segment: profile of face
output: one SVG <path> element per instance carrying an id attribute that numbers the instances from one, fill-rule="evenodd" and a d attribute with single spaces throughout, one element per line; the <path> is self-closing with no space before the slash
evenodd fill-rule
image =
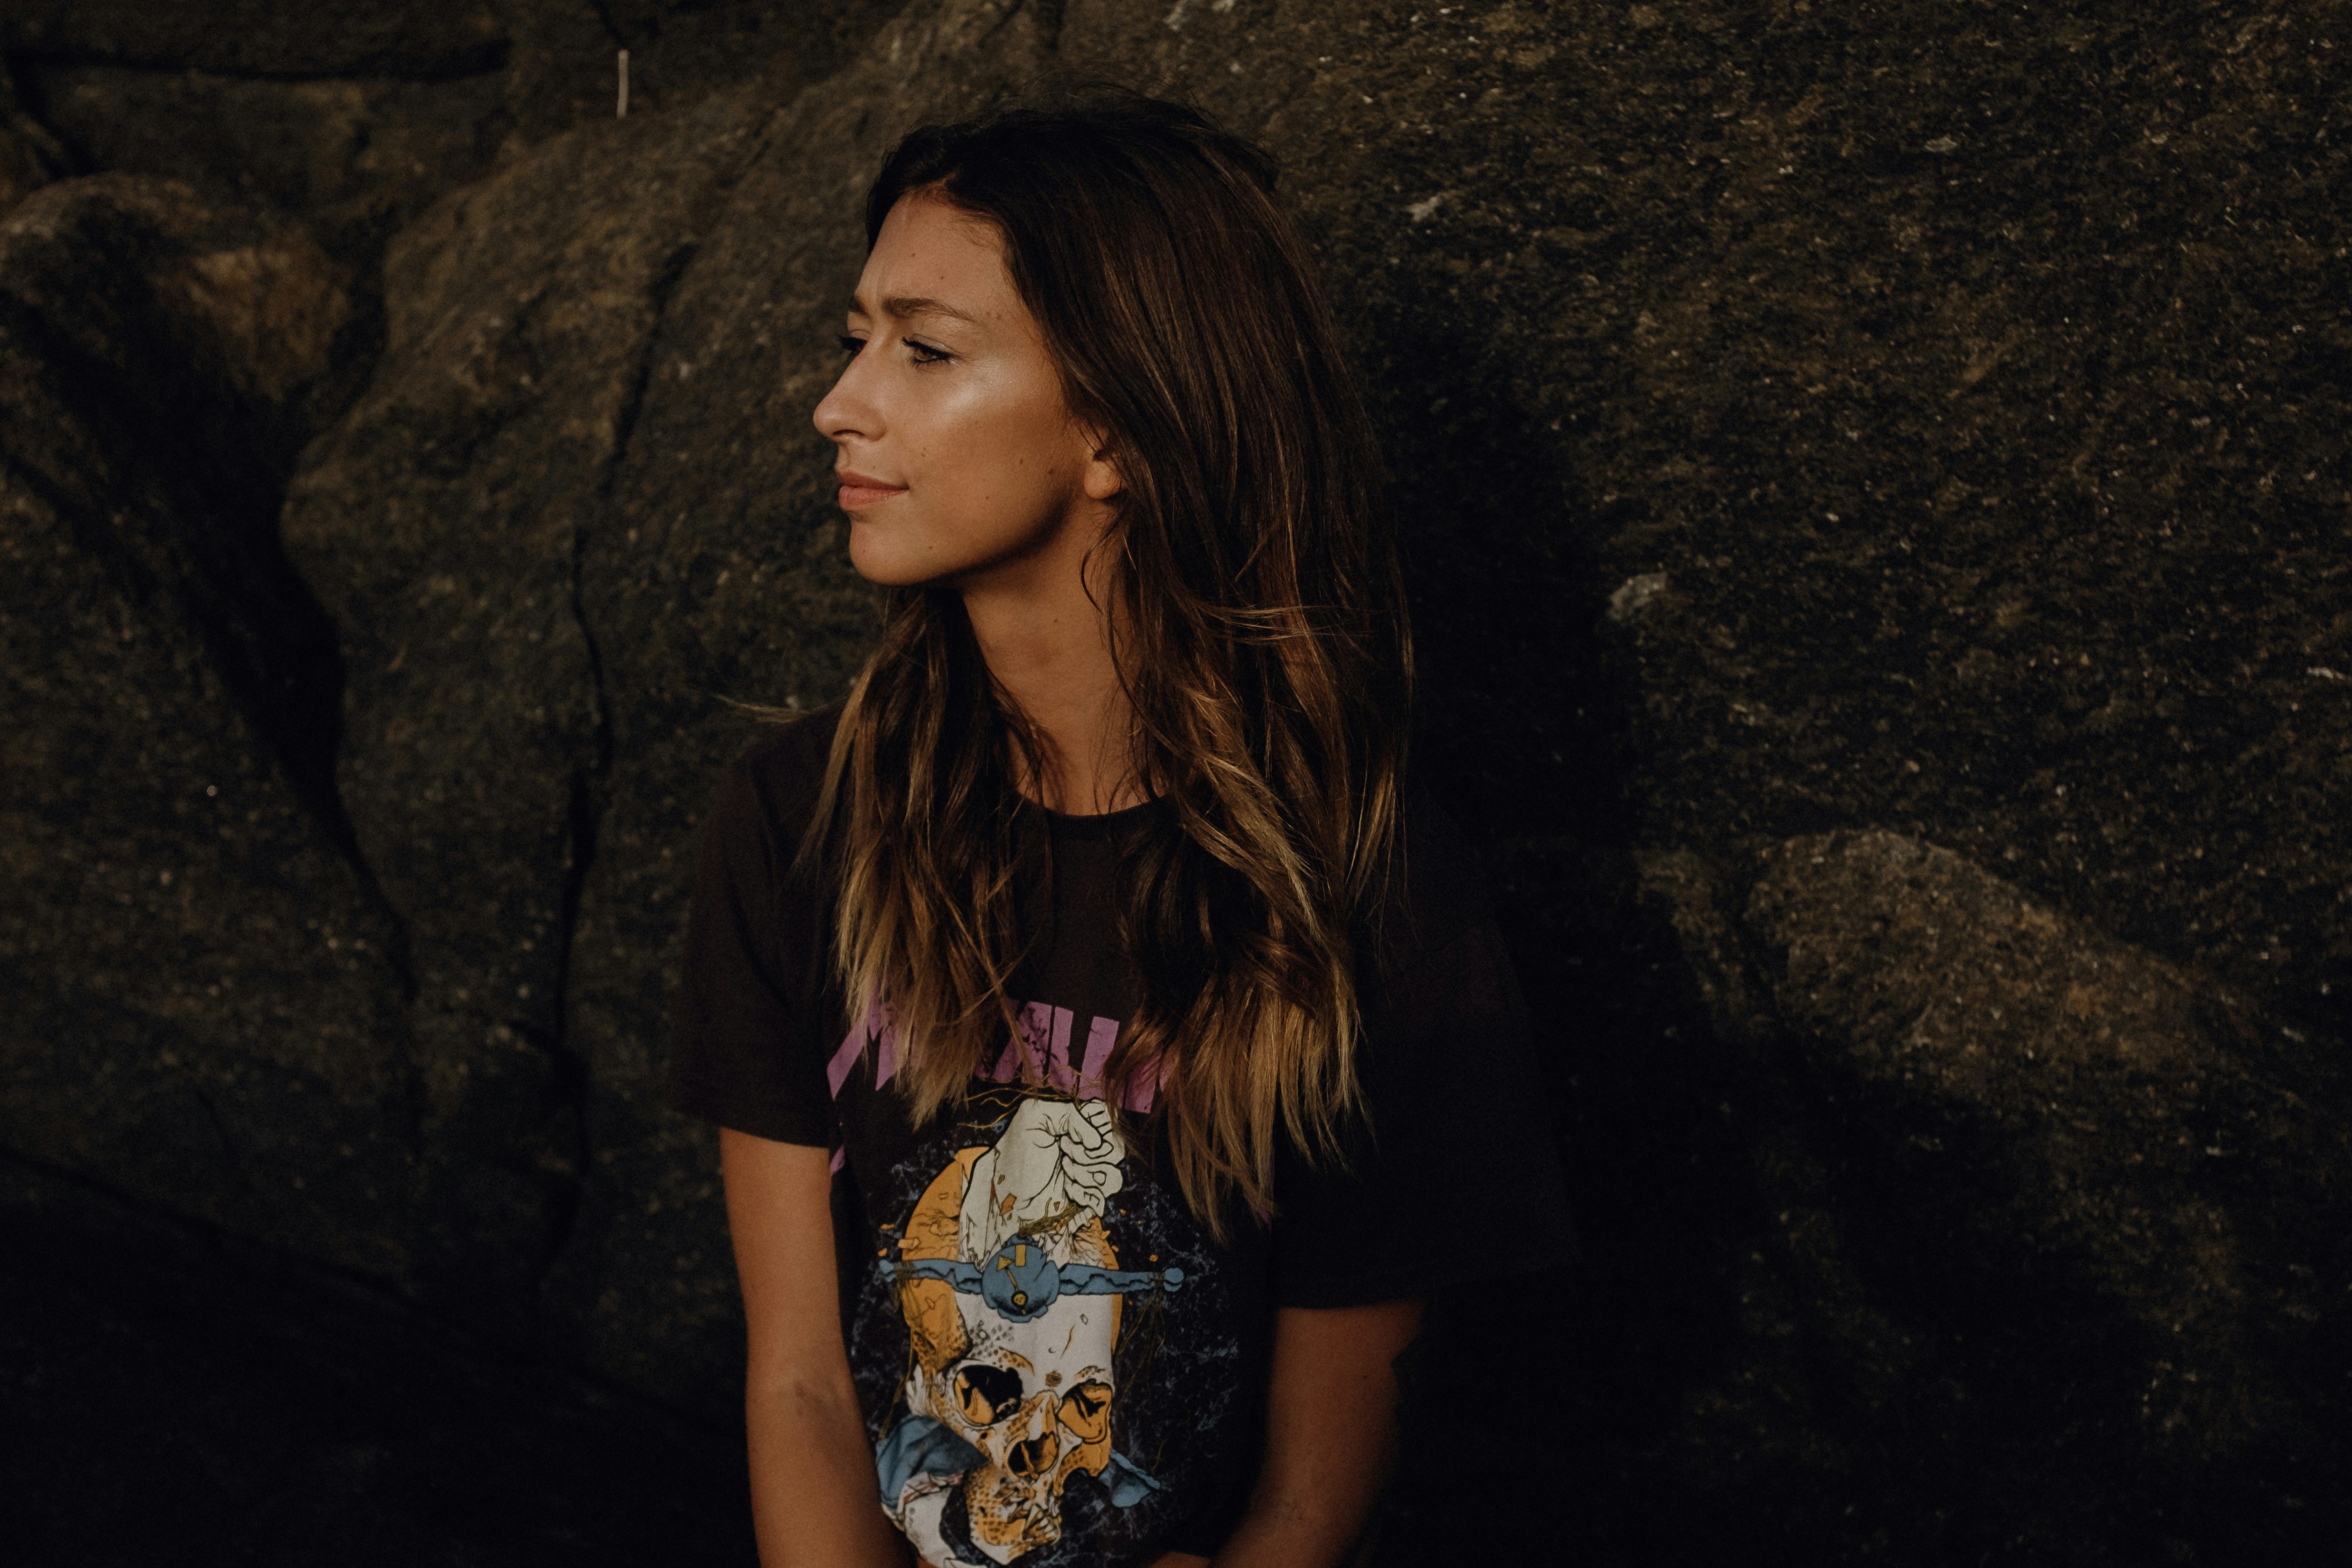
<path id="1" fill-rule="evenodd" d="M 920 190 L 898 200 L 887 216 L 863 270 L 842 343 L 850 361 L 812 417 L 818 429 L 835 444 L 841 505 L 852 520 L 849 558 L 860 575 L 885 587 L 945 581 L 970 588 L 989 578 L 1057 572 L 1075 565 L 1100 536 L 1120 481 L 1097 436 L 1072 416 L 1043 333 L 1015 288 L 995 226 Z"/>

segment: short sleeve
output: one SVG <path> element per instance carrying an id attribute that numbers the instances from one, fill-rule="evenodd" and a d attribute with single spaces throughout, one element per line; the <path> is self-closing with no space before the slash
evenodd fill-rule
<path id="1" fill-rule="evenodd" d="M 1347 1166 L 1311 1165 L 1292 1151 L 1277 1166 L 1272 1244 L 1275 1298 L 1284 1307 L 1333 1307 L 1363 1304 L 1573 1263 L 1577 1249 L 1544 1090 L 1532 1058 L 1526 1009 L 1498 928 L 1480 900 L 1469 922 L 1396 967 L 1369 1012 L 1360 1075 L 1370 1119 L 1346 1140 Z"/>
<path id="2" fill-rule="evenodd" d="M 835 1139 L 806 978 L 815 931 L 813 911 L 799 908 L 786 887 L 790 852 L 782 849 L 768 791 L 761 789 L 757 753 L 730 767 L 716 791 L 704 828 L 673 1021 L 669 1070 L 671 1102 L 680 1110 L 727 1127 L 781 1142 L 826 1146 Z"/>

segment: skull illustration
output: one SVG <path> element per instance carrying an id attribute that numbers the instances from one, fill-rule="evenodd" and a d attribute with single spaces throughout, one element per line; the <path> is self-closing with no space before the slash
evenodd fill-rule
<path id="1" fill-rule="evenodd" d="M 1061 1497 L 1071 1475 L 1101 1475 L 1112 1460 L 1113 1357 L 1121 1313 L 1121 1295 L 1055 1286 L 1063 1270 L 1074 1279 L 1118 1268 L 1102 1218 L 1107 1197 L 1118 1190 L 1123 1148 L 1097 1102 L 1090 1117 L 1073 1102 L 1024 1101 L 995 1147 L 961 1150 L 918 1200 L 902 1240 L 901 1258 L 962 1265 L 967 1289 L 939 1277 L 901 1277 L 899 1299 L 914 1352 L 905 1393 L 909 1411 L 938 1422 L 982 1456 L 961 1478 L 972 1542 L 992 1562 L 1004 1563 L 1061 1539 Z M 950 1479 L 919 1476 L 892 1507 L 893 1517 L 929 1562 L 944 1564 L 960 1561 L 940 1533 Z"/>

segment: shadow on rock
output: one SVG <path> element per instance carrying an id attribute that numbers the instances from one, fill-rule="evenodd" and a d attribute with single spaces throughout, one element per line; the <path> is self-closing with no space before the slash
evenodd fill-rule
<path id="1" fill-rule="evenodd" d="M 2342 1077 L 2325 1051 L 2214 984 L 2067 918 L 1951 852 L 1889 832 L 1800 837 L 1761 852 L 1744 893 L 1690 855 L 1648 856 L 1642 869 L 1651 903 L 1676 927 L 1719 1033 L 1744 1049 L 1753 1189 L 1768 1209 L 1739 1291 L 1748 1312 L 1740 1370 L 1679 1435 L 1693 1456 L 1713 1455 L 1717 1483 L 1779 1492 L 1793 1535 L 1847 1555 L 1885 1550 L 1906 1562 L 2234 1560 L 2252 1548 L 2306 1552 L 2340 1534 L 2345 1514 L 2329 1481 L 2346 1464 L 2342 1306 L 2352 1274 L 2313 1229 L 2316 1216 L 2344 1217 L 2347 1159 Z M 1810 1453 L 1785 1439 L 1809 1427 L 1818 1440 Z"/>

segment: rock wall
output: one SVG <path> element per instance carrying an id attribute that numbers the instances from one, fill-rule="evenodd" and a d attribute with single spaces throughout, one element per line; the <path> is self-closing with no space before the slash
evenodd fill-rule
<path id="1" fill-rule="evenodd" d="M 1735 4 L 1439 7 L 1280 0 L 572 6 L 514 3 L 278 16 L 279 8 L 0 5 L 16 99 L 0 105 L 0 277 L 9 762 L 0 791 L 0 1145 L 78 1177 L 390 1281 L 436 1311 L 695 1410 L 728 1407 L 739 1335 L 709 1136 L 659 1103 L 663 1019 L 697 816 L 718 768 L 752 732 L 736 703 L 820 703 L 854 671 L 868 631 L 808 422 L 861 246 L 855 195 L 900 132 L 1066 70 L 1190 95 L 1276 151 L 1363 367 L 1402 497 L 1428 681 L 1419 759 L 1483 841 L 1538 1015 L 1591 1264 L 1582 1275 L 1444 1307 L 1391 1541 L 1424 1557 L 1566 1549 L 1627 1563 L 1777 1548 L 1858 1560 L 2190 1561 L 2339 1540 L 2347 1434 L 2346 988 L 2352 985 L 2352 612 L 2345 561 L 2347 25 L 2332 7 Z M 633 113 L 612 120 L 612 51 L 632 49 Z"/>

